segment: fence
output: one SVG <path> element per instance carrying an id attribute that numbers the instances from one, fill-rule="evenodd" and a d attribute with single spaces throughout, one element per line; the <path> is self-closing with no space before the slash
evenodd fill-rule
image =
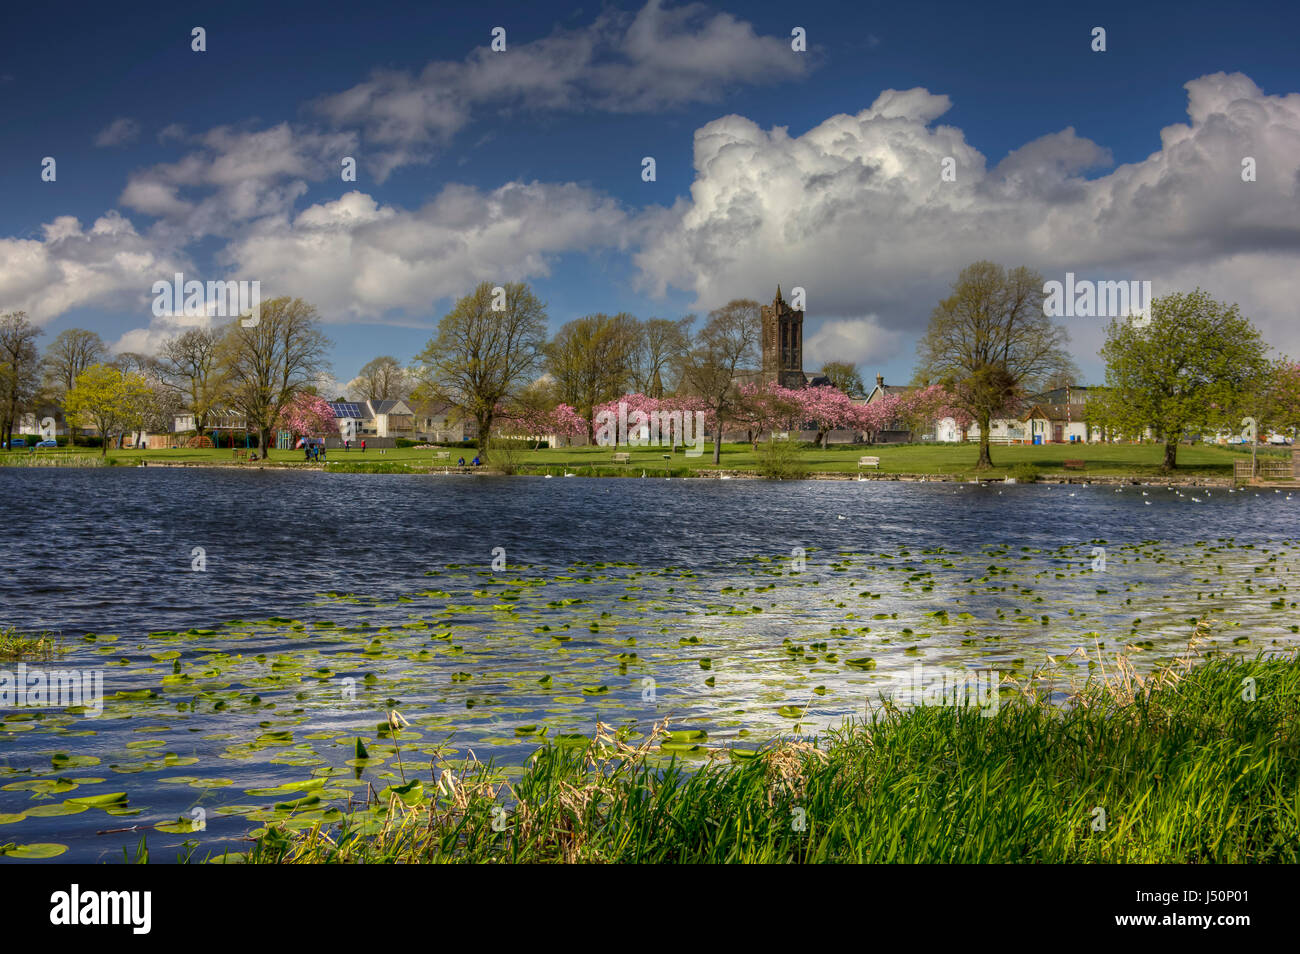
<path id="1" fill-rule="evenodd" d="M 1265 480 L 1285 479 L 1300 475 L 1300 450 L 1294 450 L 1290 459 L 1273 457 L 1259 458 L 1255 464 L 1255 469 L 1252 474 L 1252 460 L 1248 459 L 1234 460 L 1234 481 L 1247 482 L 1256 477 Z"/>

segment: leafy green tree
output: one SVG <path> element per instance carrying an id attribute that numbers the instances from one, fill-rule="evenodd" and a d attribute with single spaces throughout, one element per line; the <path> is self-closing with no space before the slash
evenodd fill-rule
<path id="1" fill-rule="evenodd" d="M 708 424 L 714 431 L 713 463 L 720 462 L 722 431 L 728 422 L 740 420 L 744 414 L 745 398 L 738 385 L 737 373 L 757 365 L 761 330 L 761 306 L 754 300 L 736 299 L 709 313 L 707 322 L 697 334 L 692 348 L 682 359 L 680 393 L 700 400 L 708 409 Z"/>
<path id="2" fill-rule="evenodd" d="M 348 384 L 348 392 L 357 395 L 359 400 L 369 400 L 382 401 L 404 397 L 407 389 L 407 373 L 398 360 L 391 356 L 385 355 L 373 359 L 361 368 L 358 377 Z"/>
<path id="3" fill-rule="evenodd" d="M 209 419 L 225 398 L 223 369 L 218 359 L 221 334 L 215 329 L 191 328 L 164 343 L 160 355 L 160 369 L 164 381 L 173 388 L 179 399 L 177 403 L 194 415 L 196 435 L 202 436 L 206 431 Z"/>
<path id="4" fill-rule="evenodd" d="M 22 415 L 31 409 L 38 395 L 40 383 L 40 365 L 35 340 L 42 332 L 28 320 L 24 312 L 19 311 L 0 315 L 0 434 L 5 442 L 12 442 L 14 429 Z"/>
<path id="5" fill-rule="evenodd" d="M 821 375 L 829 379 L 834 386 L 845 393 L 854 396 L 862 395 L 866 393 L 864 382 L 857 366 L 849 362 L 839 361 L 829 361 L 822 366 Z"/>
<path id="6" fill-rule="evenodd" d="M 696 319 L 695 315 L 688 315 L 680 319 L 651 318 L 641 322 L 632 375 L 634 388 L 649 397 L 660 399 L 675 390 L 683 356 L 689 351 L 691 344 L 691 327 Z"/>
<path id="7" fill-rule="evenodd" d="M 248 425 L 256 430 L 263 455 L 273 446 L 272 433 L 283 410 L 296 396 L 315 384 L 318 376 L 329 367 L 326 356 L 330 341 L 319 329 L 319 318 L 315 307 L 301 299 L 284 296 L 262 303 L 258 320 L 245 324 L 245 319 L 236 319 L 227 327 L 218 349 L 218 358 L 230 402 L 244 417 Z"/>
<path id="8" fill-rule="evenodd" d="M 1225 305 L 1199 288 L 1191 292 L 1165 295 L 1152 302 L 1150 320 L 1140 324 L 1129 318 L 1112 319 L 1100 354 L 1106 362 L 1107 393 L 1102 408 L 1104 421 L 1121 432 L 1136 434 L 1150 428 L 1164 443 L 1163 471 L 1176 469 L 1178 443 L 1187 434 L 1210 429 L 1238 428 L 1243 414 L 1249 414 L 1268 370 L 1267 347 L 1250 321 L 1241 315 L 1236 305 Z"/>
<path id="9" fill-rule="evenodd" d="M 1258 401 L 1259 409 L 1258 413 L 1260 428 L 1295 436 L 1300 429 L 1300 361 L 1293 361 L 1288 358 L 1279 358 L 1270 368 L 1266 376 L 1262 392 Z"/>
<path id="10" fill-rule="evenodd" d="M 1078 376 L 1066 349 L 1068 334 L 1044 315 L 1043 276 L 1023 266 L 1010 270 L 991 262 L 980 261 L 965 268 L 954 283 L 952 295 L 940 302 L 931 315 L 928 331 L 921 341 L 917 380 L 943 384 L 952 395 L 955 407 L 968 413 L 980 429 L 979 470 L 992 467 L 989 438 L 991 420 L 1010 411 L 1027 392 L 1039 391 L 1048 380 Z"/>
<path id="11" fill-rule="evenodd" d="M 91 365 L 103 361 L 109 351 L 98 333 L 84 329 L 72 328 L 60 332 L 47 348 L 43 361 L 49 389 L 59 399 L 75 386 L 76 378 Z"/>
<path id="12" fill-rule="evenodd" d="M 105 455 L 110 441 L 141 425 L 147 416 L 153 395 L 145 378 L 137 372 L 124 372 L 118 368 L 102 364 L 93 364 L 76 378 L 74 386 L 65 396 L 65 412 L 70 424 L 76 422 L 77 426 L 93 426 L 101 437 L 101 455 Z"/>
<path id="13" fill-rule="evenodd" d="M 589 440 L 594 440 L 594 407 L 622 396 L 633 382 L 637 350 L 642 330 L 636 319 L 628 314 L 593 314 L 567 322 L 544 348 L 544 366 L 554 383 L 554 388 L 561 401 L 576 408 L 587 421 Z"/>
<path id="14" fill-rule="evenodd" d="M 546 308 L 525 283 L 511 283 L 501 287 L 504 294 L 498 296 L 492 284 L 484 281 L 472 292 L 460 299 L 452 310 L 440 320 L 437 333 L 416 358 L 417 385 L 411 396 L 419 407 L 431 407 L 439 403 L 450 405 L 476 422 L 478 447 L 486 454 L 497 407 L 531 381 L 541 357 L 546 338 Z"/>

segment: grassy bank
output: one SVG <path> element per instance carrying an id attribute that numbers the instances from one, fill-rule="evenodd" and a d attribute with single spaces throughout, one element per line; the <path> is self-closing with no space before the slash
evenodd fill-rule
<path id="1" fill-rule="evenodd" d="M 352 813 L 342 827 L 278 825 L 263 830 L 248 855 L 227 858 L 255 862 L 1159 862 L 1163 863 L 1294 862 L 1300 859 L 1300 661 L 1216 658 L 1197 666 L 1086 684 L 1064 708 L 1029 690 L 1005 695 L 996 715 L 952 707 L 878 708 L 871 719 L 834 734 L 817 747 L 801 742 L 777 743 L 760 751 L 710 750 L 708 739 L 666 736 L 661 727 L 634 747 L 606 729 L 584 747 L 552 746 L 539 749 L 524 776 L 510 785 L 481 763 L 405 764 L 407 785 L 380 793 L 372 807 Z M 663 745 L 688 757 L 722 756 L 688 771 L 656 758 Z"/>
<path id="2" fill-rule="evenodd" d="M 663 448 L 618 448 L 632 457 L 628 464 L 614 464 L 612 448 L 591 446 L 517 451 L 512 455 L 520 473 L 591 476 L 686 476 L 718 470 L 758 472 L 762 467 L 750 444 L 725 444 L 719 465 L 712 464 L 711 447 L 701 457 L 689 457 L 679 451 L 665 460 Z M 880 468 L 865 473 L 966 476 L 975 475 L 979 448 L 973 444 L 897 444 L 801 448 L 798 455 L 799 466 L 812 474 L 856 474 L 859 457 L 867 455 L 880 457 Z M 1163 447 L 1152 444 L 1079 445 L 1053 444 L 1036 446 L 1015 445 L 993 447 L 994 469 L 977 473 L 982 477 L 1016 476 L 1017 468 L 1033 467 L 1045 474 L 1063 473 L 1065 459 L 1085 460 L 1085 471 L 1071 474 L 1159 479 Z M 332 450 L 326 469 L 338 472 L 377 473 L 421 473 L 445 469 L 450 461 L 436 459 L 436 450 L 408 448 L 370 449 L 365 452 Z M 167 464 L 257 466 L 265 463 L 237 462 L 229 449 L 181 449 L 148 451 L 111 450 L 105 458 L 109 465 Z M 1180 448 L 1177 477 L 1232 477 L 1234 462 L 1250 449 L 1197 445 Z M 96 454 L 44 450 L 36 452 L 0 452 L 0 465 L 97 466 L 100 460 Z M 321 470 L 320 464 L 305 464 L 301 451 L 271 450 L 270 465 Z M 1259 457 L 1289 458 L 1292 449 L 1260 448 Z M 474 450 L 451 449 L 451 463 L 460 455 L 472 460 Z"/>

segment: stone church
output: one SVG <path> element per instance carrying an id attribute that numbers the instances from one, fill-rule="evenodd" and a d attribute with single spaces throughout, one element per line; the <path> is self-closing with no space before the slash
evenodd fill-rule
<path id="1" fill-rule="evenodd" d="M 814 379 L 810 382 L 803 370 L 802 332 L 804 311 L 794 309 L 783 298 L 778 284 L 775 297 L 770 305 L 761 306 L 761 336 L 762 352 L 761 379 L 765 384 L 775 382 L 785 387 L 794 389 L 824 382 L 825 379 Z"/>

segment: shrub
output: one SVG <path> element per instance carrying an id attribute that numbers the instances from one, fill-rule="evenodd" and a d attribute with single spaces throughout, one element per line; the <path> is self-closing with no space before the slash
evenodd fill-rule
<path id="1" fill-rule="evenodd" d="M 770 439 L 756 446 L 756 459 L 758 471 L 764 477 L 770 479 L 793 479 L 806 476 L 808 468 L 800 452 L 800 443 L 787 439 Z"/>
<path id="2" fill-rule="evenodd" d="M 1018 463 L 1013 469 L 1011 474 L 1018 482 L 1029 483 L 1035 482 L 1039 479 L 1040 473 L 1038 466 L 1028 463 Z"/>
<path id="3" fill-rule="evenodd" d="M 495 439 L 490 442 L 486 461 L 504 474 L 511 475 L 517 472 L 521 464 L 524 451 L 530 446 L 528 442 L 508 439 Z"/>

